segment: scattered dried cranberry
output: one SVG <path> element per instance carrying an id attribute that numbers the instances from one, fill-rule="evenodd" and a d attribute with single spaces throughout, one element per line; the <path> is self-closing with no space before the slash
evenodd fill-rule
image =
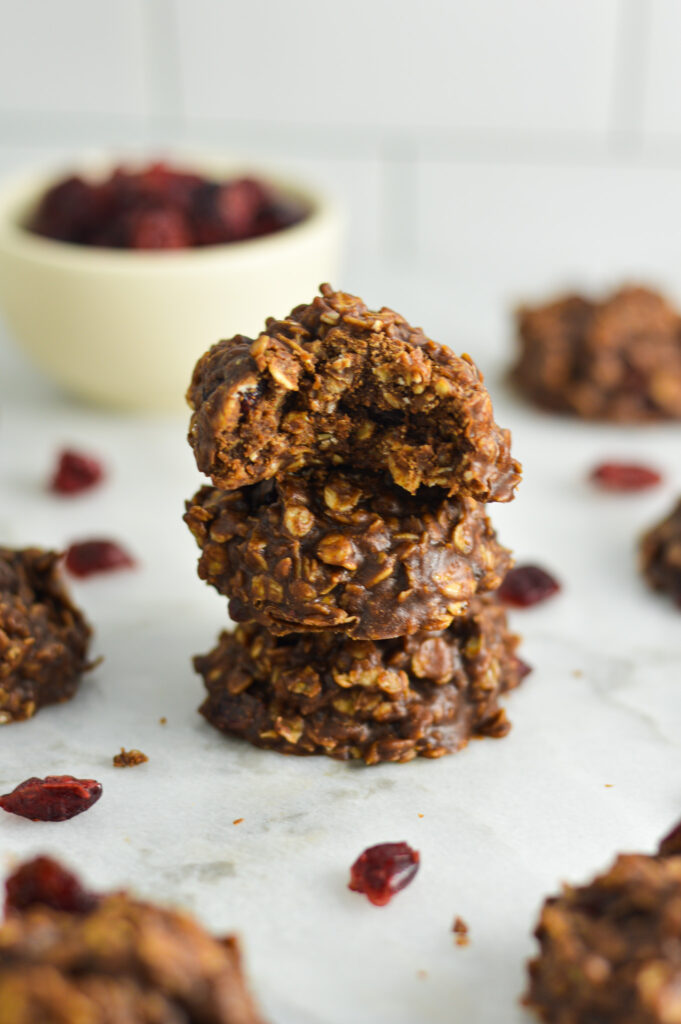
<path id="1" fill-rule="evenodd" d="M 83 888 L 77 877 L 51 858 L 44 856 L 38 856 L 22 865 L 7 878 L 6 887 L 5 913 L 18 912 L 25 910 L 35 905 L 43 905 L 58 911 L 77 914 L 89 912 L 98 902 L 97 896 Z"/>
<path id="2" fill-rule="evenodd" d="M 89 779 L 77 779 L 71 776 L 48 776 L 43 779 L 32 777 L 21 783 L 10 793 L 0 796 L 0 808 L 10 813 L 36 821 L 58 821 L 67 820 L 90 808 L 102 795 L 102 786 L 99 782 Z"/>
<path id="3" fill-rule="evenodd" d="M 533 671 L 532 665 L 530 665 L 521 658 L 517 656 L 515 656 L 516 665 L 519 677 L 522 680 Z"/>
<path id="4" fill-rule="evenodd" d="M 72 544 L 67 550 L 65 558 L 65 564 L 67 569 L 72 575 L 83 578 L 98 573 L 133 567 L 136 563 L 130 554 L 117 543 L 106 540 L 91 540 Z"/>
<path id="5" fill-rule="evenodd" d="M 50 489 L 57 493 L 67 495 L 80 493 L 97 485 L 104 478 L 104 471 L 101 462 L 95 458 L 71 449 L 65 449 L 59 454 L 57 467 L 51 480 Z"/>
<path id="6" fill-rule="evenodd" d="M 681 821 L 660 841 L 658 852 L 658 856 L 672 856 L 681 855 Z"/>
<path id="7" fill-rule="evenodd" d="M 420 854 L 404 842 L 379 844 L 365 850 L 351 867 L 349 888 L 353 891 L 365 894 L 371 903 L 377 906 L 382 906 L 388 903 L 394 894 L 407 886 L 413 879 L 419 868 Z"/>
<path id="8" fill-rule="evenodd" d="M 611 462 L 601 464 L 592 470 L 590 477 L 591 481 L 603 488 L 611 491 L 626 492 L 643 490 L 658 485 L 663 478 L 660 473 L 644 465 L 632 463 L 623 463 Z"/>
<path id="9" fill-rule="evenodd" d="M 521 608 L 530 607 L 548 598 L 560 590 L 560 585 L 555 578 L 538 566 L 532 565 L 524 565 L 513 568 L 509 571 L 497 592 L 499 599 L 506 604 Z"/>

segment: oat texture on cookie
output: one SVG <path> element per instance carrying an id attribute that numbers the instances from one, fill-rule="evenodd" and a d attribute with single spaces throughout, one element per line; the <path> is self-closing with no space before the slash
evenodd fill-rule
<path id="1" fill-rule="evenodd" d="M 97 894 L 86 891 L 75 876 L 49 857 L 38 857 L 19 866 L 7 880 L 6 919 L 0 926 L 0 1018 L 4 1024 L 182 1024 L 193 1020 L 209 1024 L 263 1024 L 243 977 L 238 944 L 234 938 L 214 939 L 189 915 L 137 900 L 123 892 Z"/>
<path id="2" fill-rule="evenodd" d="M 681 927 L 681 862 L 678 827 L 661 843 L 656 855 L 620 854 L 609 869 L 583 886 L 565 885 L 561 893 L 548 899 L 542 908 L 535 933 L 540 946 L 538 955 L 529 963 L 529 988 L 524 1001 L 548 1024 L 583 1024 L 588 1021 L 611 1024 L 668 1024 L 679 1019 L 679 991 L 681 987 L 681 952 L 678 938 Z"/>
<path id="3" fill-rule="evenodd" d="M 82 675 L 90 666 L 88 657 L 91 629 L 80 610 L 73 603 L 62 579 L 59 553 L 36 548 L 14 549 L 0 547 L 0 725 L 30 718 L 43 706 L 70 699 L 76 691 Z"/>
<path id="4" fill-rule="evenodd" d="M 214 346 L 197 364 L 188 394 L 192 414 L 189 439 L 198 465 L 212 480 L 187 502 L 185 519 L 200 548 L 199 575 L 227 598 L 237 631 L 223 633 L 215 650 L 194 660 L 209 693 L 200 711 L 216 728 L 281 752 L 404 762 L 418 755 L 435 757 L 461 748 L 472 735 L 503 735 L 509 727 L 497 698 L 518 684 L 527 669 L 514 652 L 517 643 L 494 596 L 512 562 L 510 552 L 501 546 L 486 514 L 485 502 L 511 500 L 521 469 L 510 453 L 510 435 L 494 422 L 490 397 L 473 362 L 433 342 L 392 310 L 369 311 L 360 299 L 324 286 L 311 304 L 297 307 L 284 321 L 270 320 L 257 340 L 237 337 Z"/>
<path id="5" fill-rule="evenodd" d="M 599 301 L 576 294 L 566 295 L 541 306 L 520 308 L 517 315 L 518 358 L 512 374 L 515 384 L 530 401 L 548 410 L 572 414 L 586 419 L 634 422 L 681 418 L 681 315 L 660 294 L 639 286 L 630 286 L 619 290 Z"/>
<path id="6" fill-rule="evenodd" d="M 653 589 L 666 593 L 674 600 L 677 605 L 681 606 L 681 499 L 664 519 L 647 531 L 641 539 L 639 557 L 641 569 L 646 580 Z"/>
<path id="7" fill-rule="evenodd" d="M 442 487 L 448 494 L 468 494 L 480 501 L 510 501 L 520 477 L 520 468 L 510 455 L 510 434 L 496 425 L 488 392 L 473 361 L 433 341 L 391 309 L 369 310 L 360 298 L 324 286 L 310 304 L 297 306 L 285 320 L 268 319 L 264 331 L 254 340 L 241 336 L 219 342 L 198 361 L 188 393 L 192 413 L 189 437 L 199 467 L 219 488 L 230 490 L 310 467 L 351 463 L 354 467 L 387 474 L 394 482 L 413 494 L 421 485 Z"/>

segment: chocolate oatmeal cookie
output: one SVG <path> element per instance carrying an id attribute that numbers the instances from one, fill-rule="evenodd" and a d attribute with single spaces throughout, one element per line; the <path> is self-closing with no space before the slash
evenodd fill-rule
<path id="1" fill-rule="evenodd" d="M 300 305 L 284 320 L 269 319 L 263 332 L 254 340 L 238 335 L 215 345 L 198 361 L 187 397 L 193 411 L 189 437 L 198 465 L 220 489 L 231 490 L 309 467 L 345 464 L 379 474 L 388 473 L 396 484 L 414 494 L 421 485 L 443 488 L 448 495 L 464 494 L 482 501 L 509 501 L 520 478 L 520 468 L 510 455 L 510 434 L 496 426 L 488 393 L 479 372 L 468 356 L 459 356 L 431 340 L 390 309 L 370 311 L 359 298 L 324 286 L 310 305 Z"/>
<path id="2" fill-rule="evenodd" d="M 475 598 L 466 617 L 458 619 L 446 630 L 381 641 L 353 640 L 336 631 L 275 637 L 256 623 L 241 624 L 234 633 L 223 632 L 214 651 L 193 661 L 209 692 L 200 711 L 213 726 L 259 746 L 291 754 L 325 754 L 341 760 L 362 759 L 368 764 L 389 761 L 406 762 L 419 755 L 432 758 L 459 750 L 474 736 L 504 736 L 511 727 L 498 699 L 518 684 L 529 669 L 515 654 L 518 639 L 508 632 L 505 612 L 492 598 Z"/>
<path id="3" fill-rule="evenodd" d="M 203 487 L 188 505 L 185 518 L 201 549 L 199 575 L 230 599 L 229 611 L 236 621 L 256 620 L 276 634 L 336 628 L 353 637 L 380 639 L 409 634 L 422 629 L 445 629 L 454 617 L 464 614 L 473 594 L 498 588 L 510 564 L 510 553 L 500 546 L 482 505 L 467 497 L 447 498 L 443 489 L 423 487 L 413 496 L 386 478 L 340 469 L 295 474 L 231 492 Z"/>
<path id="4" fill-rule="evenodd" d="M 125 892 L 98 897 L 83 890 L 76 879 L 53 861 L 43 857 L 22 865 L 8 881 L 7 919 L 0 929 L 0 1020 L 5 1024 L 200 1024 L 262 1024 L 245 984 L 235 939 L 216 940 L 205 932 L 190 916 L 131 899 Z"/>
<path id="5" fill-rule="evenodd" d="M 668 516 L 644 535 L 640 545 L 640 566 L 645 578 L 652 588 L 666 592 L 681 606 L 681 499 Z"/>
<path id="6" fill-rule="evenodd" d="M 561 895 L 546 900 L 535 934 L 540 943 L 540 953 L 529 965 L 530 985 L 525 1001 L 547 1024 L 671 1024 L 681 1019 L 681 855 L 664 856 L 664 847 L 658 857 L 639 854 L 620 855 L 610 869 L 583 887 L 565 886 Z"/>
<path id="7" fill-rule="evenodd" d="M 31 718 L 41 706 L 67 700 L 74 695 L 82 675 L 89 667 L 87 654 L 92 631 L 79 609 L 74 606 L 64 586 L 59 569 L 59 553 L 32 548 L 17 550 L 0 547 L 0 724 Z"/>
<path id="8" fill-rule="evenodd" d="M 584 418 L 629 422 L 680 418 L 681 414 L 681 316 L 662 296 L 643 287 L 626 287 L 599 302 L 577 295 L 569 295 L 539 307 L 520 309 L 517 318 L 519 358 L 512 374 L 515 383 L 532 402 L 546 409 L 575 414 Z"/>

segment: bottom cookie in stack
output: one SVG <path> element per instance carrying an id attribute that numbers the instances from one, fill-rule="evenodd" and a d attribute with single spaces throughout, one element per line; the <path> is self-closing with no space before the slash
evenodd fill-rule
<path id="1" fill-rule="evenodd" d="M 505 610 L 490 595 L 471 600 L 469 615 L 456 619 L 448 629 L 385 640 L 356 640 L 334 631 L 275 637 L 256 623 L 246 623 L 220 636 L 218 645 L 206 655 L 196 657 L 193 662 L 209 693 L 199 711 L 219 730 L 242 737 L 257 746 L 297 755 L 324 754 L 341 760 L 362 759 L 368 764 L 389 761 L 406 762 L 420 755 L 432 758 L 460 750 L 472 736 L 503 737 L 511 727 L 498 698 L 518 685 L 529 669 L 515 653 L 519 639 L 508 630 Z"/>

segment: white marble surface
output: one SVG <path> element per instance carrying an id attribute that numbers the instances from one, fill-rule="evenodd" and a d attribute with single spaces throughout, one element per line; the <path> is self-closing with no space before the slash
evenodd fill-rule
<path id="1" fill-rule="evenodd" d="M 185 421 L 125 419 L 72 406 L 28 370 L 0 339 L 0 542 L 57 545 L 92 534 L 119 537 L 140 559 L 139 570 L 81 583 L 73 589 L 96 627 L 95 651 L 106 659 L 71 703 L 0 731 L 0 792 L 29 776 L 65 772 L 100 778 L 104 797 L 90 812 L 67 823 L 37 824 L 5 816 L 0 821 L 0 870 L 38 850 L 62 856 L 96 886 L 131 885 L 143 896 L 178 903 L 196 911 L 212 929 L 241 933 L 253 984 L 272 1024 L 501 1024 L 519 1024 L 527 1018 L 517 1004 L 539 903 L 562 879 L 581 880 L 606 864 L 619 849 L 648 849 L 681 815 L 681 619 L 670 603 L 647 592 L 635 569 L 635 540 L 641 529 L 664 513 L 681 487 L 680 428 L 615 429 L 550 419 L 523 408 L 500 383 L 505 358 L 500 339 L 484 334 L 469 346 L 487 368 L 500 422 L 513 428 L 515 449 L 525 466 L 525 479 L 515 504 L 491 510 L 502 539 L 522 560 L 537 560 L 562 578 L 564 592 L 542 607 L 512 616 L 525 638 L 523 655 L 536 669 L 507 703 L 514 730 L 503 741 L 481 740 L 451 759 L 365 769 L 320 759 L 285 758 L 224 739 L 195 714 L 202 690 L 189 665 L 191 654 L 209 649 L 225 618 L 224 603 L 194 576 L 195 547 L 180 519 L 183 501 L 200 482 L 184 439 Z M 381 910 L 346 889 L 349 866 L 365 845 L 405 839 L 421 851 L 422 869 L 412 885 Z M 55 452 L 64 442 L 93 448 L 112 468 L 107 486 L 87 497 L 59 501 L 43 488 Z M 596 493 L 584 480 L 592 464 L 607 456 L 640 457 L 664 469 L 666 484 L 648 495 L 617 497 Z M 408 303 L 443 340 L 457 337 L 441 306 L 428 319 L 428 290 L 413 289 Z M 124 772 L 110 766 L 120 745 L 140 747 L 150 755 L 149 764 Z M 456 948 L 450 929 L 455 914 L 466 918 L 472 932 L 469 948 Z"/>

